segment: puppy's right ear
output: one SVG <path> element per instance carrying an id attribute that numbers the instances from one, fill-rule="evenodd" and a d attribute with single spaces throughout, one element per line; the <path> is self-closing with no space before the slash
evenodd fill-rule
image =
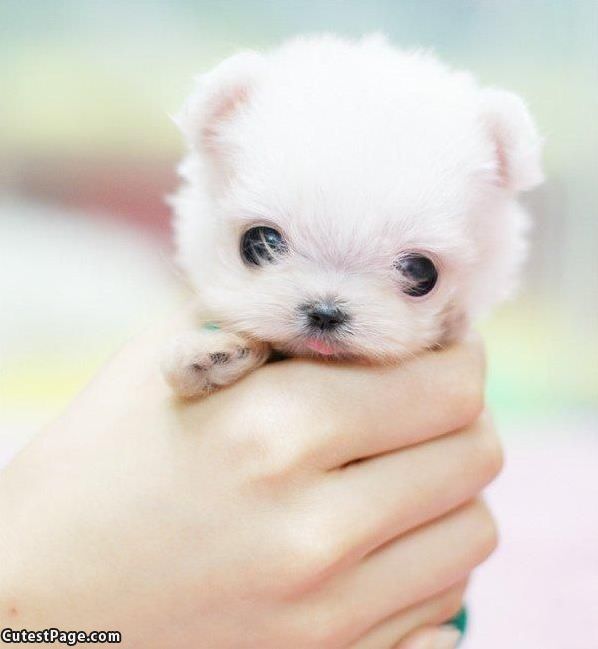
<path id="1" fill-rule="evenodd" d="M 496 182 L 500 186 L 515 192 L 531 189 L 542 182 L 543 178 L 541 163 L 542 140 L 539 136 L 531 116 L 523 100 L 512 92 L 489 88 L 481 91 L 481 106 L 482 120 L 494 147 L 494 159 L 491 164 Z"/>
<path id="2" fill-rule="evenodd" d="M 249 102 L 251 93 L 264 62 L 263 56 L 253 51 L 246 51 L 235 55 L 225 60 L 210 72 L 199 76 L 194 90 L 174 119 L 190 147 L 208 157 L 220 169 L 226 163 L 232 144 L 226 137 L 226 128 L 236 116 L 240 114 Z"/>

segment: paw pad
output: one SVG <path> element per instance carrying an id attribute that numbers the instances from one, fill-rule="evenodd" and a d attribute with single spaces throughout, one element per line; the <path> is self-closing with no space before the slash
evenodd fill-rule
<path id="1" fill-rule="evenodd" d="M 246 347 L 241 347 L 237 348 L 237 358 L 242 359 L 247 357 L 250 353 L 250 349 Z"/>
<path id="2" fill-rule="evenodd" d="M 230 359 L 230 355 L 226 352 L 213 352 L 215 353 L 210 353 L 209 357 L 212 363 L 216 365 L 224 364 L 228 363 Z"/>

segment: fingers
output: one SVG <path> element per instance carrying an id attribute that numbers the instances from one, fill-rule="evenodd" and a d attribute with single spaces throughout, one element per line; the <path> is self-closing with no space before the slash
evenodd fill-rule
<path id="1" fill-rule="evenodd" d="M 429 642 L 442 641 L 442 631 L 436 627 L 454 616 L 461 609 L 466 583 L 462 582 L 446 591 L 408 609 L 396 613 L 379 624 L 362 636 L 358 641 L 351 645 L 351 649 L 390 649 L 396 647 L 400 649 L 415 649 L 415 642 Z M 453 640 L 458 640 L 460 634 L 454 629 L 450 629 Z M 429 649 L 433 649 L 434 644 L 429 644 Z"/>
<path id="2" fill-rule="evenodd" d="M 472 499 L 497 475 L 502 465 L 502 454 L 499 442 L 489 417 L 484 416 L 463 431 L 442 437 L 410 448 L 369 459 L 330 473 L 329 478 L 321 487 L 322 491 L 319 501 L 327 511 L 322 513 L 330 522 L 330 536 L 350 539 L 356 555 L 366 554 L 387 541 L 438 517 Z"/>
<path id="3" fill-rule="evenodd" d="M 390 543 L 368 556 L 353 568 L 332 579 L 321 595 L 328 601 L 333 601 L 340 610 L 352 611 L 355 624 L 361 624 L 366 628 L 378 623 L 402 608 L 410 606 L 413 602 L 423 601 L 447 589 L 466 578 L 475 566 L 481 563 L 496 547 L 497 539 L 496 530 L 491 516 L 483 503 L 475 501 L 445 516 Z"/>
<path id="4" fill-rule="evenodd" d="M 279 421 L 280 434 L 300 436 L 304 445 L 323 468 L 334 468 L 360 458 L 369 457 L 415 444 L 460 428 L 474 420 L 479 414 L 483 405 L 484 361 L 482 348 L 477 340 L 469 340 L 442 351 L 427 353 L 394 367 L 373 367 L 295 360 L 267 365 L 234 387 L 237 407 L 264 413 Z"/>

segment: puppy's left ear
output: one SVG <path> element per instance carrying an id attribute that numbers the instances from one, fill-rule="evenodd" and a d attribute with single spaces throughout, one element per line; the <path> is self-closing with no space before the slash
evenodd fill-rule
<path id="1" fill-rule="evenodd" d="M 521 98 L 513 93 L 497 89 L 483 89 L 481 93 L 481 114 L 483 125 L 493 144 L 495 158 L 492 162 L 494 180 L 499 186 L 514 192 L 529 190 L 542 182 L 541 156 L 542 142 L 527 107 Z"/>

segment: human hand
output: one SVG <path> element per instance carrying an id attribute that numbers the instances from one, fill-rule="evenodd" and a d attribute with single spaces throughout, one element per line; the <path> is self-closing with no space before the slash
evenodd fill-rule
<path id="1" fill-rule="evenodd" d="M 121 630 L 126 648 L 267 648 L 392 647 L 418 627 L 440 624 L 459 609 L 467 576 L 495 547 L 496 534 L 492 519 L 477 495 L 500 469 L 501 452 L 492 428 L 483 416 L 483 357 L 478 343 L 469 342 L 390 368 L 326 364 L 295 359 L 265 366 L 242 381 L 201 401 L 173 401 L 153 362 L 165 334 L 159 331 L 127 347 L 96 379 L 59 420 L 31 443 L 0 477 L 1 564 L 0 623 L 14 628 L 111 629 Z"/>

